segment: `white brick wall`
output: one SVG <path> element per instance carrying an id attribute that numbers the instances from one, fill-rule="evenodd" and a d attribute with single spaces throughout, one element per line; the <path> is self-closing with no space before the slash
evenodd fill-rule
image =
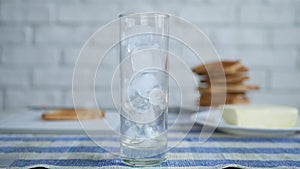
<path id="1" fill-rule="evenodd" d="M 277 71 L 273 71 L 271 75 L 271 79 L 270 83 L 271 85 L 271 89 L 278 90 L 287 90 L 285 91 L 292 90 L 290 91 L 296 90 L 300 90 L 300 73 L 298 70 L 297 72 L 293 71 L 285 71 L 283 72 L 279 70 L 275 70 Z"/>
<path id="2" fill-rule="evenodd" d="M 35 5 L 37 4 L 27 3 L 14 4 L 12 3 L 2 3 L 0 9 L 1 16 L 0 17 L 1 20 L 7 22 L 38 22 L 36 23 L 48 22 L 50 18 L 50 11 L 49 7 L 46 6 L 41 4 Z"/>
<path id="3" fill-rule="evenodd" d="M 30 28 L 29 28 L 25 26 L 16 27 L 14 26 L 5 26 L 5 25 L 0 27 L 0 44 L 22 44 L 28 42 L 26 41 L 30 41 L 31 37 L 30 36 L 31 32 Z"/>
<path id="4" fill-rule="evenodd" d="M 268 76 L 268 72 L 263 69 L 262 70 L 256 69 L 255 70 L 251 69 L 251 70 L 248 74 L 250 78 L 246 83 L 249 84 L 255 84 L 259 86 L 260 86 L 260 90 L 263 91 L 268 89 L 269 88 L 268 83 L 269 79 L 270 80 Z"/>
<path id="5" fill-rule="evenodd" d="M 292 67 L 295 68 L 297 63 L 296 62 L 299 57 L 297 50 L 293 49 L 286 49 L 284 48 L 280 49 L 276 48 L 272 50 L 268 49 L 240 49 L 236 55 L 237 56 L 243 60 L 247 65 L 251 65 L 265 67 L 272 69 L 288 69 Z"/>
<path id="6" fill-rule="evenodd" d="M 71 88 L 73 69 L 80 49 L 89 36 L 101 26 L 116 18 L 120 13 L 131 12 L 156 11 L 168 12 L 179 16 L 196 25 L 207 34 L 214 44 L 222 59 L 239 59 L 250 68 L 251 79 L 246 83 L 257 84 L 262 87 L 259 92 L 253 92 L 249 94 L 253 103 L 276 103 L 296 106 L 300 108 L 300 48 L 300 0 L 292 0 L 190 0 L 186 1 L 178 0 L 167 1 L 155 0 L 150 1 L 138 0 L 129 1 L 113 0 L 25 0 L 0 0 L 0 109 L 24 108 L 29 105 L 40 106 L 72 106 Z M 103 65 L 100 75 L 96 77 L 96 84 L 97 94 L 103 107 L 112 107 L 109 84 L 114 67 L 112 63 L 118 61 L 114 57 L 116 51 L 112 51 Z M 84 97 L 87 93 L 91 86 L 86 86 L 92 74 L 88 68 L 96 64 L 88 58 L 84 64 L 84 71 L 80 75 L 82 80 L 81 91 Z M 190 58 L 187 64 L 192 66 L 202 63 L 198 60 L 193 58 L 190 51 L 181 46 L 176 47 L 176 45 L 171 48 L 180 56 Z M 97 57 L 98 49 L 103 50 L 100 43 L 96 41 L 96 48 L 91 51 L 91 58 Z M 172 103 L 178 102 L 178 96 L 173 94 Z M 186 37 L 194 37 L 188 34 L 189 30 L 185 28 Z M 190 87 L 187 85 L 183 91 L 188 92 Z"/>
<path id="7" fill-rule="evenodd" d="M 249 5 L 242 5 L 240 9 L 240 16 L 239 18 L 241 23 L 246 24 L 290 24 L 294 23 L 296 17 L 295 12 L 295 8 L 291 8 L 291 4 L 287 3 L 286 4 L 280 5 L 273 5 L 275 4 L 267 5 L 259 5 L 255 4 Z"/>
<path id="8" fill-rule="evenodd" d="M 19 88 L 27 87 L 30 85 L 29 76 L 29 71 L 25 70 L 27 69 L 19 68 L 15 68 L 3 66 L 1 66 L 0 71 L 0 86 L 4 88 L 21 87 Z"/>
<path id="9" fill-rule="evenodd" d="M 285 46 L 300 45 L 300 40 L 299 42 L 300 35 L 299 28 L 279 28 L 271 31 L 272 33 L 272 44 L 275 46 Z"/>
<path id="10" fill-rule="evenodd" d="M 269 92 L 251 92 L 248 94 L 252 102 L 252 103 L 256 103 L 272 104 L 287 105 L 291 106 L 295 106 L 299 108 L 299 103 L 300 97 L 299 93 L 294 92 L 280 91 L 273 91 Z"/>
<path id="11" fill-rule="evenodd" d="M 25 108 L 28 106 L 41 106 L 45 107 L 50 106 L 60 106 L 63 100 L 62 101 L 62 96 L 61 92 L 55 89 L 46 89 L 48 90 L 40 89 L 33 89 L 35 90 L 29 89 L 22 90 L 20 89 L 8 89 L 10 90 L 6 90 L 5 107 L 7 109 Z"/>
<path id="12" fill-rule="evenodd" d="M 71 25 L 59 26 L 43 26 L 45 25 L 36 28 L 34 35 L 35 39 L 34 38 L 35 43 L 39 44 L 48 45 L 58 46 L 65 45 L 69 46 L 72 45 L 76 45 L 83 46 L 84 43 L 88 38 L 96 29 L 91 29 L 83 24 L 81 25 L 75 26 L 75 27 Z"/>
<path id="13" fill-rule="evenodd" d="M 103 24 L 110 21 L 114 19 L 119 15 L 114 12 L 117 10 L 117 4 L 113 3 L 108 3 L 108 2 L 104 0 L 100 0 L 99 2 L 95 2 L 87 1 L 86 3 L 82 4 L 69 5 L 69 4 L 64 5 L 60 5 L 58 8 L 58 21 L 62 23 L 69 23 L 76 22 L 87 23 L 98 24 L 99 26 L 99 23 Z M 111 10 L 106 10 L 109 9 Z"/>
<path id="14" fill-rule="evenodd" d="M 235 27 L 230 26 L 232 27 L 221 27 L 213 28 L 215 37 L 212 39 L 213 43 L 214 43 L 219 46 L 226 45 L 261 45 L 268 45 L 271 43 L 270 40 L 270 33 L 268 29 L 258 28 L 239 27 L 233 26 Z"/>
<path id="15" fill-rule="evenodd" d="M 233 23 L 237 21 L 237 6 L 232 5 L 204 4 L 200 2 L 202 1 L 196 2 L 198 1 L 194 1 L 193 3 L 183 5 L 179 14 L 180 14 L 181 17 L 188 19 L 193 22 L 213 24 L 229 24 Z"/>
<path id="16" fill-rule="evenodd" d="M 35 87 L 55 88 L 70 88 L 72 84 L 72 77 L 73 71 L 72 69 L 62 68 L 58 68 L 50 69 L 52 68 L 47 69 L 43 68 L 36 68 L 33 73 L 33 77 L 32 82 Z"/>
<path id="17" fill-rule="evenodd" d="M 6 65 L 17 66 L 30 66 L 43 67 L 53 65 L 58 65 L 60 61 L 60 51 L 56 48 L 28 46 L 8 46 L 3 48 L 3 50 L 2 63 Z"/>
<path id="18" fill-rule="evenodd" d="M 112 97 L 110 88 L 105 89 L 107 90 L 101 90 L 97 89 L 95 90 L 95 94 L 94 96 L 93 90 L 76 90 L 76 95 L 79 95 L 80 97 L 80 103 L 76 104 L 77 107 L 85 107 L 94 106 L 95 102 L 97 103 L 99 107 L 107 108 L 111 108 L 114 106 L 113 99 Z M 74 105 L 73 104 L 72 92 L 73 91 L 69 90 L 64 93 L 64 104 L 69 107 Z M 92 95 L 93 97 L 90 96 Z"/>

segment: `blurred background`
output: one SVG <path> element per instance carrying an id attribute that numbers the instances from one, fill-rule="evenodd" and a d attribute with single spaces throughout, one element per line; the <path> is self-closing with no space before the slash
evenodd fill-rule
<path id="1" fill-rule="evenodd" d="M 194 24 L 206 34 L 215 46 L 221 58 L 239 60 L 250 69 L 250 78 L 249 83 L 259 85 L 261 90 L 248 93 L 252 103 L 272 103 L 295 106 L 300 108 L 300 0 L 294 0 L 174 0 L 170 1 L 160 0 L 143 1 L 138 0 L 44 0 L 0 0 L 0 109 L 20 109 L 29 106 L 64 106 L 69 107 L 73 105 L 72 96 L 72 77 L 74 66 L 80 49 L 88 38 L 100 27 L 117 18 L 120 13 L 156 11 L 165 12 L 182 17 Z M 103 108 L 108 108 L 113 106 L 111 102 L 103 99 L 101 104 Z M 110 91 L 100 87 L 106 95 L 110 95 Z"/>

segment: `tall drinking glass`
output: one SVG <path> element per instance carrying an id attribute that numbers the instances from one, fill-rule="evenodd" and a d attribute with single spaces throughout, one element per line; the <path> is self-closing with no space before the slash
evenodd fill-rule
<path id="1" fill-rule="evenodd" d="M 121 40 L 120 53 L 120 61 L 121 107 L 121 125 L 120 129 L 121 135 L 121 158 L 123 163 L 140 166 L 147 165 L 154 165 L 159 164 L 166 159 L 167 141 L 167 125 L 168 103 L 169 82 L 168 73 L 168 51 L 169 41 L 168 36 L 169 28 L 168 15 L 157 13 L 136 13 L 132 14 L 120 15 L 120 36 Z"/>

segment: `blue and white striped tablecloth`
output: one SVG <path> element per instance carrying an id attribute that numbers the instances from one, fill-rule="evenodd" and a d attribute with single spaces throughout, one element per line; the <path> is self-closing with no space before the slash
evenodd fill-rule
<path id="1" fill-rule="evenodd" d="M 236 136 L 219 132 L 215 132 L 205 143 L 199 143 L 199 133 L 202 126 L 195 125 L 187 136 L 175 147 L 169 150 L 167 161 L 162 164 L 159 168 L 222 168 L 226 167 L 257 168 L 300 168 L 300 135 L 298 134 L 293 136 L 280 138 L 256 138 Z M 101 143 L 106 149 L 97 146 L 88 136 L 80 135 L 22 135 L 2 134 L 0 137 L 0 168 L 27 168 L 37 166 L 42 166 L 52 168 L 131 168 L 122 164 L 117 156 L 105 151 L 108 149 L 114 152 L 119 150 L 119 138 L 111 135 L 93 137 L 94 141 Z M 168 132 L 169 140 L 168 144 L 171 146 L 175 144 L 177 140 L 185 134 L 186 126 L 190 125 L 188 120 Z"/>

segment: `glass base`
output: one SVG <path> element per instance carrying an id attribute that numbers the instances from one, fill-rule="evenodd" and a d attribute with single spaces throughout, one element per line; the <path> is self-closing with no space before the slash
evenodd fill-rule
<path id="1" fill-rule="evenodd" d="M 165 156 L 164 158 L 156 159 L 137 159 L 125 158 L 121 158 L 122 162 L 123 163 L 127 165 L 134 166 L 152 166 L 159 165 L 165 161 L 166 160 Z"/>

